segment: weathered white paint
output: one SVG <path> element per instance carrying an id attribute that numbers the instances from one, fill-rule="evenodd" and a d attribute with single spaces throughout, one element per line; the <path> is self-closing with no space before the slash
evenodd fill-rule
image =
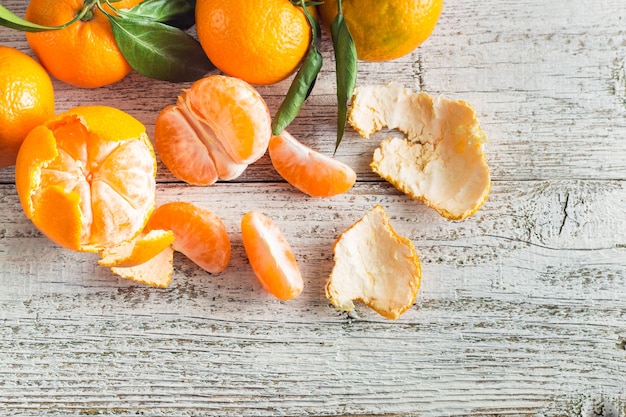
<path id="1" fill-rule="evenodd" d="M 415 54 L 390 63 L 360 64 L 359 83 L 398 81 L 409 87 L 468 101 L 473 105 L 491 142 L 485 146 L 495 183 L 488 201 L 477 214 L 462 222 L 448 222 L 418 202 L 409 200 L 368 170 L 369 158 L 382 134 L 365 141 L 350 129 L 336 157 L 356 168 L 360 180 L 349 193 L 329 199 L 310 199 L 281 182 L 266 156 L 236 181 L 203 188 L 181 185 L 161 165 L 159 172 L 158 203 L 183 199 L 211 208 L 225 221 L 233 243 L 232 263 L 224 273 L 211 277 L 177 254 L 172 287 L 161 291 L 121 280 L 96 264 L 97 256 L 63 250 L 42 236 L 23 215 L 14 187 L 11 167 L 0 172 L 0 415 L 236 416 L 305 415 L 453 415 L 626 416 L 626 4 L 621 0 L 580 1 L 490 0 L 479 2 L 447 0 L 441 20 L 432 37 Z M 393 323 L 359 305 L 356 319 L 334 309 L 325 299 L 322 286 L 333 265 L 332 245 L 337 236 L 376 203 L 383 205 L 397 231 L 412 239 L 422 260 L 423 282 L 415 307 Z M 306 289 L 297 300 L 281 303 L 262 291 L 247 263 L 239 234 L 240 215 L 253 208 L 265 212 L 279 224 L 295 249 L 305 278 Z M 136 115 L 153 133 L 156 114 L 187 86 L 155 82 L 133 74 L 119 84 L 95 90 L 76 89 L 55 81 L 58 112 L 79 104 L 110 104 Z M 334 88 L 332 52 L 326 39 L 323 48 L 325 65 L 313 95 L 290 130 L 305 143 L 330 155 L 334 145 Z M 23 33 L 0 29 L 0 43 L 29 52 Z M 288 82 L 259 89 L 274 110 L 288 86 Z M 10 0 L 2 4 L 22 14 L 27 2 Z"/>

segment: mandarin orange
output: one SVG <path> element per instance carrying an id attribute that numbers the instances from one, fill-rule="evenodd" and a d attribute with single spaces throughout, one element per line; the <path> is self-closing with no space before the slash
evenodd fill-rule
<path id="1" fill-rule="evenodd" d="M 197 81 L 180 95 L 175 105 L 170 105 L 163 109 L 156 120 L 155 133 L 155 146 L 162 161 L 177 178 L 195 185 L 208 185 L 214 183 L 217 179 L 230 180 L 239 176 L 249 164 L 259 159 L 266 151 L 271 135 L 271 118 L 265 101 L 253 87 L 244 81 L 233 77 L 214 75 Z"/>
<path id="2" fill-rule="evenodd" d="M 196 6 L 196 23 L 198 38 L 208 57 L 214 65 L 228 75 L 240 78 L 254 85 L 268 85 L 284 80 L 296 70 L 306 53 L 311 40 L 311 29 L 301 7 L 296 6 L 289 0 L 198 0 Z"/>
<path id="3" fill-rule="evenodd" d="M 358 58 L 367 61 L 384 61 L 396 59 L 408 54 L 414 50 L 430 36 L 436 25 L 443 7 L 443 0 L 342 0 L 343 14 L 347 25 L 354 40 Z M 338 12 L 337 0 L 325 0 L 318 8 L 321 19 L 327 28 Z"/>
<path id="4" fill-rule="evenodd" d="M 0 45 L 0 168 L 14 165 L 20 146 L 31 129 L 43 123 L 54 115 L 54 92 L 52 83 L 49 76 L 39 63 L 29 56 L 13 48 Z"/>
<path id="5" fill-rule="evenodd" d="M 78 87 L 95 88 L 114 83 L 125 77 L 132 69 L 118 48 L 108 18 L 94 5 L 92 11 L 84 18 L 61 30 L 32 33 L 25 33 L 30 46 L 48 72 L 57 79 Z M 25 19 L 31 22 L 48 26 L 59 26 L 71 21 L 84 6 L 83 0 L 31 0 L 27 9 Z M 121 0 L 113 3 L 117 9 L 130 8 L 143 0 Z"/>
<path id="6" fill-rule="evenodd" d="M 101 106 L 81 106 L 69 110 L 34 128 L 24 140 L 17 157 L 15 172 L 15 181 L 20 201 L 26 215 L 42 233 L 61 246 L 74 250 L 94 252 L 115 246 L 138 235 L 144 227 L 155 206 L 156 188 L 156 158 L 143 124 L 125 112 L 111 107 Z"/>

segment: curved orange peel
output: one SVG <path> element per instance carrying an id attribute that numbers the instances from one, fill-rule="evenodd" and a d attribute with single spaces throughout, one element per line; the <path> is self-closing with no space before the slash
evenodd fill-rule
<path id="1" fill-rule="evenodd" d="M 349 113 L 349 123 L 360 135 L 366 138 L 383 128 L 397 129 L 406 134 L 405 138 L 386 138 L 375 151 L 370 167 L 379 175 L 411 198 L 422 201 L 448 220 L 461 220 L 473 214 L 484 204 L 489 194 L 491 185 L 490 173 L 483 147 L 486 137 L 478 122 L 474 111 L 468 103 L 458 100 L 450 100 L 441 96 L 434 98 L 423 92 L 415 93 L 395 83 L 386 85 L 356 87 Z"/>
<path id="2" fill-rule="evenodd" d="M 340 235 L 333 247 L 335 264 L 325 286 L 326 296 L 334 306 L 341 310 L 350 312 L 355 309 L 354 301 L 360 301 L 384 317 L 395 320 L 412 306 L 418 293 L 421 281 L 421 267 L 419 258 L 410 240 L 397 234 L 392 227 L 388 217 L 383 208 L 377 205 Z"/>

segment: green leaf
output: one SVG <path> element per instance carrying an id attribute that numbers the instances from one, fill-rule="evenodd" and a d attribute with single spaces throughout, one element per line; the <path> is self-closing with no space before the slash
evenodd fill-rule
<path id="1" fill-rule="evenodd" d="M 173 82 L 194 81 L 202 77 L 215 68 L 207 57 L 198 41 L 182 30 L 157 22 L 152 22 L 147 20 L 109 15 L 115 39 L 122 53 L 133 69 L 144 76 L 160 80 Z"/>
<path id="2" fill-rule="evenodd" d="M 305 101 L 311 92 L 322 66 L 322 56 L 317 47 L 320 30 L 318 23 L 305 8 L 304 12 L 309 22 L 312 29 L 312 38 L 306 55 L 285 97 L 272 121 L 272 132 L 276 135 L 280 134 L 296 117 Z"/>
<path id="3" fill-rule="evenodd" d="M 27 21 L 17 16 L 7 9 L 4 6 L 0 5 L 0 25 L 6 27 L 26 32 L 40 32 L 44 31 L 57 30 L 62 28 L 66 25 L 60 27 L 46 26 L 35 24 Z"/>
<path id="4" fill-rule="evenodd" d="M 145 0 L 124 13 L 132 15 L 134 17 L 146 19 L 159 22 L 185 30 L 194 25 L 195 21 L 195 8 L 196 0 Z"/>
<path id="5" fill-rule="evenodd" d="M 345 130 L 347 115 L 347 104 L 353 93 L 356 84 L 357 76 L 357 55 L 354 42 L 344 18 L 342 11 L 341 0 L 338 0 L 338 14 L 331 23 L 330 27 L 334 50 L 336 66 L 337 98 L 338 102 L 337 131 L 337 137 L 335 147 L 335 153 L 341 142 Z"/>

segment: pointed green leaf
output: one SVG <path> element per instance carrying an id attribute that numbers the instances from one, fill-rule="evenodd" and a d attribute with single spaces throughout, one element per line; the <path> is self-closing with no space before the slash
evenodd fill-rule
<path id="1" fill-rule="evenodd" d="M 272 132 L 276 135 L 280 134 L 296 117 L 305 101 L 309 96 L 312 90 L 322 66 L 322 56 L 317 47 L 320 36 L 320 30 L 318 22 L 314 19 L 306 9 L 303 9 L 312 29 L 312 38 L 306 55 L 285 97 L 272 121 Z"/>
<path id="2" fill-rule="evenodd" d="M 0 5 L 0 25 L 6 27 L 26 32 L 40 32 L 44 31 L 57 30 L 62 27 L 57 27 L 45 26 L 32 23 L 25 20 L 17 16 L 7 9 L 4 6 Z"/>
<path id="3" fill-rule="evenodd" d="M 119 47 L 124 56 L 134 70 L 147 77 L 170 82 L 194 81 L 202 77 L 215 68 L 207 57 L 198 41 L 181 30 L 161 23 L 126 17 L 119 17 L 110 15 L 109 19 L 112 25 L 114 36 Z"/>
<path id="4" fill-rule="evenodd" d="M 357 55 L 355 45 L 343 15 L 341 5 L 341 0 L 338 1 L 338 14 L 331 23 L 331 35 L 333 42 L 336 66 L 337 98 L 338 102 L 337 137 L 335 147 L 335 153 L 341 142 L 345 130 L 347 115 L 347 104 L 353 93 L 356 84 L 357 76 Z"/>
<path id="5" fill-rule="evenodd" d="M 145 0 L 126 12 L 136 17 L 140 17 L 159 22 L 185 30 L 194 25 L 195 21 L 195 0 Z"/>

